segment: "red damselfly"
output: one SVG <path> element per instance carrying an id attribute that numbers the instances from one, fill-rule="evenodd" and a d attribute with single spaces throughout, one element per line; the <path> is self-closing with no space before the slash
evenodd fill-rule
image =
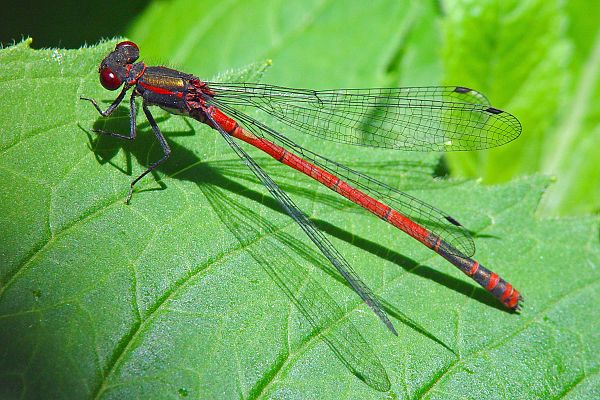
<path id="1" fill-rule="evenodd" d="M 134 42 L 123 41 L 102 61 L 99 70 L 101 83 L 108 91 L 124 87 L 112 104 L 103 112 L 94 99 L 81 98 L 91 102 L 102 116 L 109 116 L 123 100 L 128 90 L 133 88 L 130 98 L 130 135 L 95 130 L 99 133 L 130 140 L 136 137 L 136 97 L 142 97 L 142 108 L 165 155 L 132 180 L 126 202 L 130 201 L 135 183 L 168 159 L 171 150 L 147 106 L 156 105 L 172 113 L 189 116 L 217 130 L 229 145 L 365 302 L 395 335 L 395 330 L 379 300 L 327 238 L 245 151 L 235 139 L 245 142 L 261 150 L 278 161 L 310 177 L 408 234 L 443 257 L 487 290 L 509 309 L 518 311 L 522 297 L 513 286 L 471 258 L 475 251 L 474 242 L 467 230 L 453 217 L 426 203 L 361 173 L 300 146 L 285 136 L 244 113 L 235 107 L 247 106 L 259 109 L 298 131 L 332 141 L 370 147 L 424 151 L 476 150 L 500 146 L 517 138 L 521 132 L 521 124 L 513 115 L 490 106 L 483 94 L 462 86 L 323 90 L 293 89 L 263 84 L 205 82 L 194 76 L 161 66 L 149 66 L 137 61 L 140 51 Z"/>

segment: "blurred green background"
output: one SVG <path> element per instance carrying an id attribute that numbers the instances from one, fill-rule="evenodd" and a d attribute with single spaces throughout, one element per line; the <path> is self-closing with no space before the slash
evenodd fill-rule
<path id="1" fill-rule="evenodd" d="M 557 178 L 545 195 L 539 213 L 546 216 L 599 213 L 600 205 L 600 109 L 599 97 L 600 47 L 600 3 L 583 0 L 569 1 L 377 1 L 367 7 L 362 2 L 298 1 L 180 1 L 33 2 L 6 10 L 0 33 L 0 41 L 5 45 L 29 36 L 33 38 L 33 48 L 52 47 L 78 48 L 105 38 L 125 36 L 139 43 L 144 61 L 172 65 L 203 77 L 254 62 L 273 59 L 273 66 L 264 78 L 269 83 L 319 88 L 334 87 L 399 86 L 453 84 L 472 87 L 486 94 L 494 106 L 508 110 L 522 120 L 523 133 L 519 140 L 501 148 L 483 152 L 448 154 L 444 159 L 446 170 L 457 177 L 481 177 L 485 183 L 502 182 L 525 174 L 540 173 Z M 339 20 L 347 21 L 346 29 L 339 30 Z"/>

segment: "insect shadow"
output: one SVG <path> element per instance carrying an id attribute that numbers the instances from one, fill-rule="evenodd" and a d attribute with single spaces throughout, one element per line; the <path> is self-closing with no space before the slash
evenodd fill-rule
<path id="1" fill-rule="evenodd" d="M 134 192 L 133 201 L 141 192 L 167 189 L 156 170 L 169 177 L 192 182 L 198 185 L 215 185 L 260 204 L 288 217 L 276 199 L 263 192 L 250 189 L 237 181 L 239 177 L 250 182 L 258 182 L 241 162 L 232 154 L 232 160 L 204 162 L 193 152 L 169 139 L 174 137 L 212 134 L 208 128 L 199 131 L 184 117 L 189 130 L 172 132 L 163 130 L 172 151 L 169 159 L 152 172 L 155 183 L 158 187 L 138 189 Z M 482 288 L 422 264 L 396 251 L 348 231 L 323 220 L 311 218 L 318 228 L 328 234 L 403 268 L 406 272 L 428 279 L 489 306 L 505 312 L 510 312 Z M 138 118 L 136 139 L 130 141 L 97 134 L 83 126 L 79 126 L 88 135 L 89 145 L 99 163 L 108 163 L 127 175 L 132 176 L 132 156 L 142 165 L 148 165 L 163 155 L 149 124 L 142 118 Z M 282 168 L 270 168 L 281 164 L 271 159 L 256 158 L 260 165 L 265 168 L 283 190 L 294 195 L 314 199 L 314 191 L 296 186 L 294 178 L 290 179 L 288 173 L 281 173 Z M 94 124 L 93 128 L 125 134 L 129 131 L 129 115 L 127 107 L 119 107 L 110 118 L 99 117 Z M 348 201 L 338 195 L 319 192 L 319 202 L 352 212 L 365 213 L 358 207 L 348 207 Z M 317 266 L 343 284 L 350 286 L 328 262 L 322 262 Z M 394 307 L 386 302 L 385 307 L 387 312 L 400 320 L 407 321 L 407 317 Z M 120 166 L 112 162 L 121 148 L 126 152 L 126 167 Z M 169 119 L 170 115 L 154 117 L 159 124 Z M 125 199 L 128 188 L 124 186 L 123 191 Z"/>

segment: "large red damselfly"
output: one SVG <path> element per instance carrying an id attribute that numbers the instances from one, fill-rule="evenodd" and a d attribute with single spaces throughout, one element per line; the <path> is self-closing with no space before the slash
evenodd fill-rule
<path id="1" fill-rule="evenodd" d="M 138 61 L 139 49 L 135 42 L 123 41 L 101 63 L 99 69 L 101 85 L 110 91 L 124 86 L 112 104 L 103 112 L 94 99 L 81 98 L 91 102 L 102 116 L 109 116 L 123 100 L 128 90 L 133 88 L 130 98 L 130 135 L 95 130 L 99 133 L 130 140 L 136 137 L 136 97 L 142 96 L 142 108 L 164 153 L 163 157 L 151 165 L 131 183 L 126 202 L 130 200 L 136 183 L 168 159 L 171 150 L 147 106 L 156 105 L 172 113 L 187 115 L 217 130 L 229 145 L 365 302 L 393 333 L 397 334 L 380 302 L 329 240 L 242 148 L 234 139 L 238 139 L 261 150 L 280 162 L 310 177 L 408 234 L 443 257 L 482 286 L 510 310 L 520 310 L 521 295 L 513 286 L 471 258 L 475 251 L 474 242 L 467 230 L 454 218 L 426 203 L 361 173 L 300 146 L 282 134 L 240 111 L 236 106 L 247 106 L 259 109 L 298 131 L 337 142 L 371 147 L 422 151 L 476 150 L 500 146 L 513 140 L 521 134 L 521 125 L 513 115 L 490 106 L 483 94 L 462 86 L 323 90 L 294 89 L 256 83 L 221 83 L 205 82 L 194 76 L 161 66 L 148 66 Z"/>

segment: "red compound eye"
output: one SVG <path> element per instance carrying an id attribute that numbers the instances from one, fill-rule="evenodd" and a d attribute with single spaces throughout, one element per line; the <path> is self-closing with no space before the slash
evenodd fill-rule
<path id="1" fill-rule="evenodd" d="M 117 77 L 111 69 L 107 67 L 100 70 L 100 82 L 105 89 L 110 90 L 115 90 L 119 88 L 122 84 L 121 80 Z"/>
<path id="2" fill-rule="evenodd" d="M 135 49 L 139 51 L 139 49 L 137 45 L 134 42 L 130 41 L 124 41 L 117 44 L 115 49 L 119 49 L 119 48 L 127 46 L 131 46 L 135 48 Z"/>

